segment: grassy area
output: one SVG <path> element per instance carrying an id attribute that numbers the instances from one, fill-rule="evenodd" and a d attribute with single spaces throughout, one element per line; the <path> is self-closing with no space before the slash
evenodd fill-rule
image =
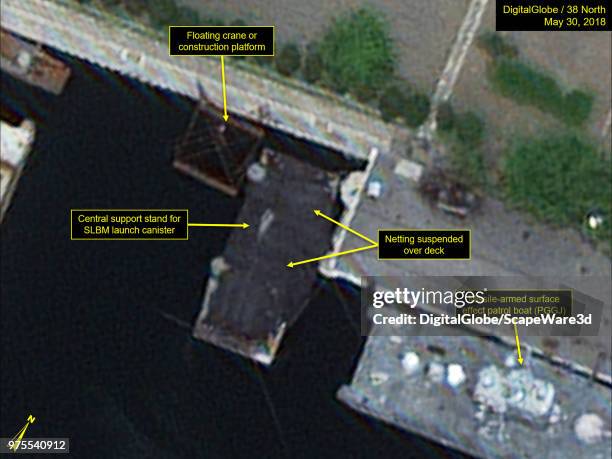
<path id="1" fill-rule="evenodd" d="M 520 104 L 533 106 L 544 112 L 549 113 L 569 125 L 580 126 L 589 118 L 593 103 L 593 95 L 580 90 L 574 90 L 570 92 L 564 92 L 554 78 L 549 75 L 534 68 L 530 65 L 521 61 L 504 57 L 495 60 L 489 68 L 488 77 L 496 91 Z"/>
<path id="2" fill-rule="evenodd" d="M 604 224 L 594 235 L 601 239 L 610 241 L 610 228 L 612 185 L 612 177 L 610 160 L 603 157 L 593 145 L 575 135 L 568 134 L 538 139 L 520 139 L 507 152 L 503 162 L 503 186 L 505 195 L 509 202 L 548 222 L 559 225 L 576 226 L 584 225 L 585 218 L 589 212 L 596 210 L 604 216 Z"/>
<path id="3" fill-rule="evenodd" d="M 593 102 L 593 96 L 581 90 L 566 91 L 553 76 L 536 68 L 520 57 L 519 48 L 498 33 L 484 33 L 476 43 L 488 56 L 487 77 L 494 91 L 522 105 L 534 107 L 555 117 L 566 125 L 544 137 L 512 138 L 513 126 L 508 126 L 505 142 L 509 144 L 497 165 L 497 170 L 490 170 L 483 158 L 482 145 L 485 134 L 485 122 L 473 112 L 456 113 L 450 102 L 443 103 L 438 109 L 437 121 L 439 139 L 446 146 L 447 172 L 457 181 L 474 189 L 480 189 L 505 200 L 510 205 L 554 226 L 575 228 L 601 243 L 600 249 L 610 253 L 612 206 L 612 163 L 588 138 L 582 127 L 589 118 Z M 589 227 L 586 220 L 591 214 L 602 218 L 596 228 Z"/>
<path id="4" fill-rule="evenodd" d="M 567 90 L 560 85 L 553 76 L 537 68 L 532 64 L 520 58 L 520 51 L 518 47 L 499 33 L 491 32 L 486 32 L 479 36 L 476 42 L 477 46 L 485 51 L 490 59 L 487 71 L 487 76 L 494 90 L 500 94 L 513 100 L 519 104 L 533 106 L 544 112 L 552 115 L 566 124 L 572 126 L 579 126 L 585 123 L 589 117 L 592 109 L 594 98 L 591 93 L 579 89 Z"/>
<path id="5" fill-rule="evenodd" d="M 448 152 L 448 163 L 450 175 L 454 177 L 456 181 L 474 190 L 481 190 L 487 186 L 489 182 L 482 152 L 479 148 L 471 148 L 454 138 L 447 142 Z"/>
<path id="6" fill-rule="evenodd" d="M 494 91 L 522 105 L 530 106 L 552 115 L 568 127 L 558 129 L 564 134 L 556 133 L 541 137 L 511 139 L 499 167 L 501 179 L 500 188 L 502 195 L 508 203 L 554 225 L 580 228 L 596 239 L 610 243 L 610 224 L 612 200 L 612 177 L 610 161 L 590 142 L 582 131 L 582 127 L 590 117 L 594 100 L 594 95 L 579 89 L 569 90 L 561 86 L 553 76 L 520 57 L 520 48 L 500 34 L 492 32 L 486 32 L 478 38 L 477 45 L 487 53 L 489 60 L 487 67 L 487 77 Z M 602 216 L 604 223 L 596 229 L 587 228 L 585 223 L 587 215 L 592 212 Z"/>
<path id="7" fill-rule="evenodd" d="M 437 120 L 439 137 L 446 146 L 447 150 L 448 172 L 460 183 L 473 189 L 482 189 L 489 183 L 481 146 L 485 133 L 485 124 L 481 117 L 471 111 L 456 113 L 450 101 L 439 105 Z"/>

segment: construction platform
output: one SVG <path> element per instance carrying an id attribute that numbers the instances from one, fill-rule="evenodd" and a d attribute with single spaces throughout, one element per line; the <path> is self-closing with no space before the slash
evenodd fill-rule
<path id="1" fill-rule="evenodd" d="M 334 226 L 314 215 L 313 209 L 318 208 L 329 215 L 337 213 L 336 195 L 338 176 L 290 156 L 265 148 L 259 161 L 249 166 L 245 190 L 245 203 L 236 221 L 250 224 L 249 229 L 231 232 L 224 254 L 213 261 L 201 311 L 192 331 L 194 337 L 268 365 L 273 361 L 284 333 L 297 319 L 310 300 L 317 275 L 317 265 L 312 263 L 293 270 L 286 267 L 290 260 L 311 258 L 329 251 Z"/>
<path id="2" fill-rule="evenodd" d="M 223 109 L 211 103 L 202 90 L 199 102 L 195 108 L 186 131 L 175 146 L 173 166 L 181 172 L 198 180 L 231 196 L 236 196 L 240 193 L 248 165 L 253 162 L 255 157 L 260 149 L 264 135 L 264 131 L 238 117 L 233 117 L 225 122 L 219 115 Z"/>

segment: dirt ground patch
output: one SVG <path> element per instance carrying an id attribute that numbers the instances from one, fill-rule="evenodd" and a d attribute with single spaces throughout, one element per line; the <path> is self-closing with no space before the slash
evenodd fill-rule
<path id="1" fill-rule="evenodd" d="M 504 36 L 518 47 L 521 58 L 531 63 L 535 68 L 550 73 L 564 89 L 582 89 L 593 93 L 595 97 L 591 115 L 582 130 L 601 143 L 610 151 L 610 135 L 602 139 L 601 134 L 611 103 L 610 67 L 611 63 L 611 32 L 503 32 Z M 495 164 L 507 143 L 518 136 L 531 135 L 555 130 L 566 131 L 567 126 L 553 117 L 534 108 L 520 105 L 494 92 L 486 76 L 487 54 L 474 44 L 470 49 L 453 94 L 452 101 L 459 110 L 476 110 L 487 122 L 487 134 L 484 147 L 485 157 L 490 166 Z M 489 2 L 479 33 L 495 30 L 495 2 Z"/>

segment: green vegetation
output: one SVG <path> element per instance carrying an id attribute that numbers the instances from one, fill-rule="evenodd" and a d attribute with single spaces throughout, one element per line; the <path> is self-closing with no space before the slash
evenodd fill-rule
<path id="1" fill-rule="evenodd" d="M 406 124 L 411 127 L 415 128 L 421 125 L 426 119 L 429 113 L 430 103 L 428 96 L 421 92 L 414 90 L 409 90 L 407 98 L 407 103 L 403 111 L 403 117 Z"/>
<path id="2" fill-rule="evenodd" d="M 612 187 L 612 177 L 610 159 L 602 159 L 596 147 L 580 136 L 579 132 L 590 116 L 594 101 L 594 95 L 579 89 L 569 90 L 563 87 L 553 75 L 540 69 L 520 56 L 520 48 L 499 33 L 489 32 L 478 37 L 477 44 L 490 58 L 487 63 L 487 78 L 495 91 L 519 104 L 533 107 L 556 118 L 571 128 L 566 134 L 512 141 L 512 146 L 506 152 L 500 165 L 502 191 L 508 202 L 547 222 L 560 225 L 577 227 L 584 224 L 586 215 L 593 211 L 603 214 L 604 224 L 596 229 L 587 229 L 590 235 L 610 241 L 610 227 Z M 449 111 L 438 116 L 441 132 L 447 129 L 464 145 L 478 145 L 483 134 L 482 124 L 467 115 L 462 119 Z M 449 154 L 452 168 L 462 174 L 477 170 L 480 166 L 477 160 L 463 154 L 460 147 Z"/>
<path id="3" fill-rule="evenodd" d="M 592 109 L 594 98 L 592 94 L 579 90 L 574 90 L 564 95 L 564 100 L 565 110 L 561 118 L 568 124 L 576 126 L 580 125 L 589 118 Z"/>
<path id="4" fill-rule="evenodd" d="M 469 148 L 477 148 L 481 143 L 484 136 L 484 123 L 480 117 L 473 112 L 470 111 L 454 116 L 454 127 L 457 137 L 463 144 Z"/>
<path id="5" fill-rule="evenodd" d="M 480 144 L 482 143 L 484 131 L 484 123 L 474 112 L 467 112 L 454 115 L 454 127 L 445 133 L 447 148 L 448 146 L 448 157 L 450 172 L 455 178 L 459 182 L 471 188 L 477 189 L 485 187 L 488 183 L 487 176 L 488 178 L 482 151 Z"/>
<path id="6" fill-rule="evenodd" d="M 588 212 L 598 208 L 603 213 L 606 224 L 598 231 L 602 237 L 609 237 L 611 210 L 611 189 L 612 177 L 610 160 L 600 157 L 595 147 L 572 134 L 540 139 L 521 140 L 508 152 L 503 165 L 503 177 L 505 193 L 510 202 L 549 222 L 562 225 L 580 225 Z"/>
<path id="7" fill-rule="evenodd" d="M 299 70 L 301 63 L 301 55 L 299 47 L 293 43 L 288 43 L 282 47 L 278 57 L 275 62 L 277 71 L 283 75 L 290 76 Z"/>
<path id="8" fill-rule="evenodd" d="M 317 83 L 340 94 L 349 94 L 360 101 L 379 106 L 384 119 L 388 121 L 400 120 L 410 127 L 418 127 L 426 120 L 430 109 L 430 98 L 407 82 L 399 80 L 395 72 L 396 58 L 387 23 L 379 12 L 369 7 L 350 11 L 333 21 L 321 40 L 306 44 L 304 57 L 300 43 L 287 43 L 282 46 L 275 57 L 256 56 L 245 60 L 276 71 L 283 76 L 298 76 L 308 83 L 313 84 Z M 82 3 L 91 3 L 106 9 L 112 14 L 136 18 L 166 36 L 168 25 L 187 25 L 196 24 L 223 25 L 223 21 L 217 18 L 200 16 L 193 8 L 178 6 L 178 0 L 158 0 L 153 7 L 145 0 L 76 0 Z M 234 19 L 230 25 L 247 25 L 242 19 Z M 244 59 L 237 56 L 233 59 Z"/>
<path id="9" fill-rule="evenodd" d="M 475 148 L 479 147 L 483 140 L 485 132 L 485 123 L 479 115 L 472 111 L 456 113 L 451 103 L 447 101 L 440 104 L 437 114 L 437 121 L 438 127 L 445 137 L 453 136 L 463 145 L 469 148 Z"/>
<path id="10" fill-rule="evenodd" d="M 183 6 L 178 8 L 175 21 L 173 25 L 198 25 L 200 22 L 200 18 L 198 13 L 193 8 Z"/>
<path id="11" fill-rule="evenodd" d="M 532 64 L 520 59 L 518 47 L 496 32 L 485 32 L 477 38 L 477 45 L 487 53 L 492 60 L 488 65 L 488 78 L 491 82 L 494 89 L 502 95 L 512 99 L 518 103 L 535 107 L 544 112 L 554 116 L 566 124 L 573 126 L 580 126 L 589 118 L 593 103 L 593 95 L 580 90 L 565 91 L 551 75 L 535 68 Z"/>
<path id="12" fill-rule="evenodd" d="M 179 15 L 179 9 L 174 0 L 157 0 L 155 6 L 149 9 L 149 15 L 151 23 L 155 28 L 166 31 L 169 24 L 173 26 Z"/>
<path id="13" fill-rule="evenodd" d="M 138 16 L 142 15 L 145 10 L 146 12 L 146 0 L 135 0 L 123 3 L 122 5 L 127 13 L 132 16 Z"/>
<path id="14" fill-rule="evenodd" d="M 429 99 L 426 95 L 418 91 L 407 83 L 396 83 L 387 87 L 381 96 L 379 102 L 379 109 L 384 120 L 390 122 L 394 121 L 398 118 L 402 118 L 406 125 L 413 127 L 417 127 L 423 123 L 428 115 L 430 106 Z"/>
<path id="15" fill-rule="evenodd" d="M 255 57 L 250 57 L 250 59 L 253 59 L 255 63 L 262 67 L 274 68 L 273 67 L 275 61 L 275 57 L 273 56 L 257 56 Z"/>
<path id="16" fill-rule="evenodd" d="M 455 125 L 455 115 L 454 110 L 450 102 L 447 101 L 440 104 L 438 108 L 437 117 L 437 127 L 443 132 L 449 132 L 453 130 Z"/>
<path id="17" fill-rule="evenodd" d="M 578 126 L 584 123 L 589 117 L 593 102 L 593 96 L 583 91 L 575 90 L 566 94 L 553 77 L 532 67 L 528 64 L 518 60 L 503 57 L 493 61 L 488 70 L 488 77 L 492 84 L 494 89 L 504 96 L 512 99 L 520 104 L 533 106 L 554 116 L 569 125 Z"/>
<path id="18" fill-rule="evenodd" d="M 477 148 L 471 148 L 460 142 L 461 141 L 449 142 L 449 165 L 451 175 L 460 183 L 470 188 L 477 189 L 486 186 L 488 182 L 484 159 L 481 149 Z"/>
<path id="19" fill-rule="evenodd" d="M 324 69 L 323 82 L 339 93 L 350 93 L 359 100 L 366 101 L 373 99 L 379 92 L 381 88 L 394 74 L 396 60 L 392 42 L 389 36 L 387 23 L 381 18 L 379 13 L 369 9 L 360 9 L 336 19 L 323 38 L 320 48 L 322 62 Z"/>
<path id="20" fill-rule="evenodd" d="M 498 33 L 492 31 L 488 31 L 479 36 L 476 42 L 477 46 L 484 50 L 491 58 L 495 59 L 503 57 L 512 59 L 519 57 L 519 50 L 515 45 L 511 43 Z"/>
<path id="21" fill-rule="evenodd" d="M 195 9 L 185 6 L 179 6 L 175 0 L 156 0 L 154 7 L 148 0 L 76 0 L 82 4 L 89 4 L 103 8 L 114 14 L 121 15 L 122 12 L 137 18 L 146 18 L 151 26 L 156 29 L 167 33 L 167 29 L 168 25 L 197 25 L 201 24 L 218 25 L 223 25 L 223 21 L 218 18 L 208 17 L 201 17 Z"/>
<path id="22" fill-rule="evenodd" d="M 315 83 L 321 79 L 323 71 L 323 64 L 318 43 L 310 43 L 307 47 L 306 55 L 302 72 L 305 81 L 309 83 Z"/>
<path id="23" fill-rule="evenodd" d="M 383 120 L 389 122 L 393 122 L 398 118 L 402 116 L 404 108 L 407 106 L 408 102 L 401 88 L 397 85 L 390 85 L 383 93 L 379 102 L 379 107 Z"/>
<path id="24" fill-rule="evenodd" d="M 459 182 L 471 188 L 481 188 L 488 184 L 486 169 L 481 147 L 485 132 L 485 124 L 481 117 L 471 111 L 456 113 L 451 103 L 447 101 L 438 106 L 437 122 L 441 137 L 447 146 L 449 166 L 449 172 Z"/>

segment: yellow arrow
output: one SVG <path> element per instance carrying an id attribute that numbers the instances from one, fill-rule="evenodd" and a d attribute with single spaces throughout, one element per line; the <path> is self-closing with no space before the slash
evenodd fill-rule
<path id="1" fill-rule="evenodd" d="M 372 249 L 378 247 L 378 244 L 375 243 L 374 245 L 366 246 L 362 247 L 341 252 L 332 253 L 322 256 L 314 258 L 296 262 L 290 262 L 287 266 L 291 268 L 300 265 L 321 260 L 332 258 L 357 252 Z"/>
<path id="2" fill-rule="evenodd" d="M 315 215 L 320 216 L 335 224 L 348 231 L 365 240 L 369 242 L 375 246 L 378 246 L 377 242 L 376 242 L 360 233 L 331 218 L 324 214 L 319 210 L 314 210 Z"/>
<path id="3" fill-rule="evenodd" d="M 245 229 L 249 227 L 250 225 L 246 223 L 232 224 L 219 224 L 199 223 L 188 223 L 188 226 L 201 227 L 239 227 Z"/>
<path id="4" fill-rule="evenodd" d="M 523 359 L 521 353 L 520 341 L 519 339 L 517 327 L 516 323 L 514 323 L 514 327 L 515 335 L 517 350 L 518 357 L 517 359 L 520 365 L 522 365 L 524 360 Z"/>
<path id="5" fill-rule="evenodd" d="M 226 87 L 225 74 L 224 57 L 225 56 L 221 55 L 221 63 L 222 81 L 223 103 L 224 113 L 223 117 L 226 122 L 227 122 L 229 117 L 227 113 L 227 106 Z"/>
<path id="6" fill-rule="evenodd" d="M 23 428 L 10 440 L 13 441 L 13 446 L 9 448 L 16 452 L 18 448 L 20 443 L 26 432 L 29 425 L 33 423 L 34 423 L 36 418 L 34 417 L 30 414 L 28 417 L 27 421 Z"/>

